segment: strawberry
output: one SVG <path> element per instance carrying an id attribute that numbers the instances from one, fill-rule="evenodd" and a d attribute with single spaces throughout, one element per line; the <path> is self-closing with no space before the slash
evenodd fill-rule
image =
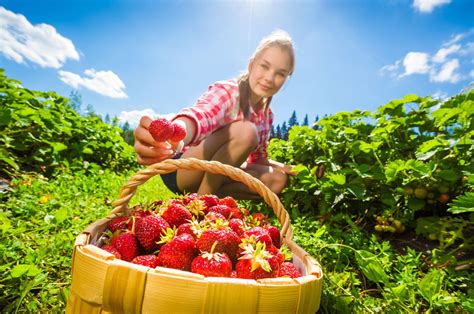
<path id="1" fill-rule="evenodd" d="M 220 204 L 210 207 L 208 210 L 208 212 L 214 212 L 218 213 L 222 215 L 227 219 L 229 218 L 232 212 L 232 210 L 229 206 Z"/>
<path id="2" fill-rule="evenodd" d="M 205 252 L 193 259 L 191 266 L 191 271 L 208 277 L 230 277 L 232 270 L 232 263 L 228 256 L 224 253 L 215 253 L 214 249 L 217 242 L 215 242 L 210 252 Z"/>
<path id="3" fill-rule="evenodd" d="M 100 248 L 114 255 L 116 258 L 121 259 L 121 255 L 119 251 L 113 246 L 108 244 L 105 245 Z"/>
<path id="4" fill-rule="evenodd" d="M 229 225 L 233 231 L 237 233 L 240 236 L 244 233 L 246 229 L 245 229 L 246 227 L 243 220 L 238 218 L 233 218 L 229 220 Z"/>
<path id="5" fill-rule="evenodd" d="M 174 122 L 171 124 L 173 129 L 173 133 L 170 139 L 170 140 L 174 142 L 178 142 L 182 140 L 186 137 L 186 130 L 181 124 Z"/>
<path id="6" fill-rule="evenodd" d="M 264 214 L 259 212 L 252 215 L 253 220 L 255 224 L 255 225 L 262 226 L 266 225 L 268 221 L 268 217 Z"/>
<path id="7" fill-rule="evenodd" d="M 156 267 L 158 264 L 158 260 L 157 256 L 152 254 L 153 255 L 140 255 L 134 258 L 131 262 L 132 263 L 145 266 L 152 268 L 156 268 Z"/>
<path id="8" fill-rule="evenodd" d="M 238 278 L 237 272 L 234 270 L 233 269 L 229 277 L 232 278 Z"/>
<path id="9" fill-rule="evenodd" d="M 283 253 L 276 247 L 274 245 L 270 245 L 272 246 L 267 247 L 267 251 L 277 258 L 277 262 L 278 261 L 280 265 L 284 262 L 285 262 L 285 257 Z"/>
<path id="10" fill-rule="evenodd" d="M 148 252 L 152 252 L 157 250 L 160 246 L 157 242 L 160 240 L 161 236 L 167 228 L 170 228 L 170 226 L 166 220 L 161 217 L 157 215 L 149 215 L 144 217 L 137 219 L 136 223 L 135 230 L 138 240 L 143 248 Z"/>
<path id="11" fill-rule="evenodd" d="M 204 218 L 204 221 L 209 222 L 216 222 L 217 220 L 226 221 L 226 219 L 222 214 L 215 212 L 210 212 L 206 214 Z"/>
<path id="12" fill-rule="evenodd" d="M 110 243 L 113 246 L 118 250 L 121 255 L 122 259 L 126 261 L 130 261 L 134 259 L 139 253 L 139 247 L 137 239 L 133 233 L 127 231 L 114 236 L 113 237 Z"/>
<path id="13" fill-rule="evenodd" d="M 172 241 L 162 246 L 158 254 L 158 266 L 166 267 L 171 268 L 183 270 L 190 270 L 193 259 L 197 256 L 198 252 L 194 239 L 190 234 L 185 233 L 179 235 L 172 239 Z"/>
<path id="14" fill-rule="evenodd" d="M 303 276 L 293 263 L 289 262 L 285 262 L 281 264 L 279 272 L 278 277 L 284 277 L 297 278 Z"/>
<path id="15" fill-rule="evenodd" d="M 175 234 L 178 235 L 185 233 L 192 235 L 195 240 L 196 240 L 198 236 L 202 233 L 202 228 L 197 220 L 190 221 L 192 222 L 182 224 L 178 227 Z"/>
<path id="16" fill-rule="evenodd" d="M 130 220 L 130 217 L 120 216 L 118 217 L 116 217 L 111 220 L 108 226 L 108 229 L 112 232 L 114 232 L 118 230 L 125 230 L 128 228 L 128 224 Z"/>
<path id="17" fill-rule="evenodd" d="M 279 229 L 274 226 L 269 225 L 267 228 L 268 231 L 272 240 L 273 245 L 277 247 L 278 249 L 281 245 L 281 240 L 280 233 Z"/>
<path id="18" fill-rule="evenodd" d="M 150 125 L 149 127 L 149 131 L 155 141 L 160 142 L 164 142 L 170 139 L 174 133 L 174 129 L 171 124 L 168 120 L 163 118 L 158 118 L 160 119 L 153 120 Z"/>
<path id="19" fill-rule="evenodd" d="M 188 222 L 192 220 L 192 216 L 190 212 L 182 205 L 177 203 L 173 203 L 167 207 L 162 213 L 162 217 L 168 222 L 171 227 L 177 227 L 182 224 Z"/>
<path id="20" fill-rule="evenodd" d="M 205 194 L 207 195 L 202 195 L 198 198 L 203 201 L 206 208 L 207 209 L 213 206 L 218 205 L 219 201 L 219 199 L 217 196 L 209 194 Z"/>
<path id="21" fill-rule="evenodd" d="M 248 243 L 245 247 L 243 256 L 239 258 L 235 268 L 237 272 L 238 278 L 251 279 L 273 278 L 278 276 L 279 272 L 279 264 L 277 258 L 268 252 L 264 243 L 259 242 L 254 246 Z"/>
<path id="22" fill-rule="evenodd" d="M 239 237 L 234 231 L 229 228 L 223 229 L 213 229 L 205 230 L 201 235 L 197 241 L 197 246 L 199 250 L 204 251 L 210 251 L 215 242 L 217 242 L 215 245 L 215 252 L 222 253 L 226 253 L 229 258 L 233 260 L 237 257 L 237 252 L 239 248 L 239 244 L 240 242 Z"/>
<path id="23" fill-rule="evenodd" d="M 221 205 L 225 205 L 231 208 L 237 208 L 238 206 L 238 205 L 234 198 L 230 196 L 227 196 L 219 200 L 219 204 Z"/>
<path id="24" fill-rule="evenodd" d="M 265 243 L 267 247 L 269 247 L 274 244 L 273 243 L 270 235 L 267 229 L 265 229 L 261 227 L 255 227 L 251 229 L 246 231 L 242 234 L 242 238 L 249 238 L 250 236 L 254 236 L 256 242 L 261 242 Z"/>
<path id="25" fill-rule="evenodd" d="M 188 205 L 191 202 L 197 199 L 200 199 L 200 195 L 196 193 L 190 193 L 192 194 L 185 195 L 182 200 L 182 202 L 184 205 Z"/>

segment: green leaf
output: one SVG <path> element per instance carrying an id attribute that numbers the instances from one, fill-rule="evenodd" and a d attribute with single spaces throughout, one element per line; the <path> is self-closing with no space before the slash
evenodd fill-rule
<path id="1" fill-rule="evenodd" d="M 366 191 L 365 186 L 360 184 L 349 184 L 347 187 L 348 191 L 353 194 L 353 195 L 359 199 L 363 199 Z"/>
<path id="2" fill-rule="evenodd" d="M 33 265 L 25 264 L 18 264 L 13 268 L 11 272 L 11 276 L 14 278 L 18 278 L 26 274 L 30 269 L 30 267 Z"/>
<path id="3" fill-rule="evenodd" d="M 345 175 L 341 174 L 332 173 L 327 176 L 332 180 L 332 181 L 339 185 L 344 185 L 346 183 L 346 179 Z"/>
<path id="4" fill-rule="evenodd" d="M 459 214 L 469 212 L 474 212 L 474 192 L 468 192 L 464 195 L 460 196 L 455 199 L 449 204 L 449 208 L 448 211 L 453 213 L 454 214 Z"/>
<path id="5" fill-rule="evenodd" d="M 445 274 L 441 270 L 434 269 L 424 277 L 418 285 L 421 295 L 430 303 L 436 298 L 440 291 Z"/>
<path id="6" fill-rule="evenodd" d="M 452 118 L 454 118 L 458 115 L 464 111 L 460 108 L 440 108 L 432 113 L 433 116 L 435 120 L 435 125 L 438 127 L 443 126 L 446 122 Z M 456 118 L 452 120 L 456 121 Z"/>
<path id="7" fill-rule="evenodd" d="M 56 221 L 59 223 L 63 222 L 69 216 L 68 211 L 65 207 L 63 207 L 56 211 L 56 213 L 54 215 Z"/>
<path id="8" fill-rule="evenodd" d="M 388 277 L 384 270 L 384 268 L 379 260 L 376 255 L 375 255 L 370 252 L 363 250 L 356 250 L 355 256 L 358 264 L 364 274 L 368 279 L 372 281 L 386 284 L 388 281 Z"/>
<path id="9" fill-rule="evenodd" d="M 424 208 L 425 204 L 425 201 L 421 199 L 413 198 L 409 198 L 408 201 L 408 205 L 407 203 L 408 208 L 409 208 L 416 211 L 416 210 L 420 210 L 420 209 Z"/>
<path id="10" fill-rule="evenodd" d="M 444 180 L 446 181 L 453 182 L 457 181 L 460 177 L 456 172 L 451 169 L 444 169 L 442 170 L 436 174 Z"/>

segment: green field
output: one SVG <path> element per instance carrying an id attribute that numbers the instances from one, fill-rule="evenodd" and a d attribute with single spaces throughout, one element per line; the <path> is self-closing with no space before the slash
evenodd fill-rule
<path id="1" fill-rule="evenodd" d="M 381 106 L 376 112 L 346 112 L 326 117 L 312 127 L 292 127 L 287 141 L 275 139 L 271 141 L 269 151 L 272 159 L 296 165 L 297 173 L 280 197 L 292 219 L 295 241 L 321 263 L 325 274 L 320 312 L 405 313 L 423 312 L 474 313 L 473 271 L 474 219 L 474 168 L 472 164 L 474 128 L 474 90 L 462 93 L 441 104 L 432 99 L 410 95 Z M 90 223 L 105 216 L 112 208 L 111 203 L 118 195 L 120 188 L 138 169 L 132 147 L 122 140 L 120 128 L 105 123 L 96 115 L 80 116 L 70 107 L 68 99 L 51 92 L 30 91 L 3 75 L 3 70 L 0 74 L 0 177 L 4 183 L 0 187 L 0 309 L 4 312 L 64 312 L 71 282 L 71 264 L 74 239 Z M 131 204 L 142 203 L 173 196 L 157 177 L 140 187 Z M 271 209 L 259 202 L 242 202 L 250 211 L 262 211 L 271 215 Z"/>

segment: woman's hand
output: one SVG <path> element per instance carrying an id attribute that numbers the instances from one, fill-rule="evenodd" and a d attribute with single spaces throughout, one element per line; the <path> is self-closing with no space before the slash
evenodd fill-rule
<path id="1" fill-rule="evenodd" d="M 154 140 L 149 131 L 149 127 L 152 120 L 149 116 L 143 116 L 140 121 L 139 126 L 134 130 L 135 143 L 134 148 L 138 156 L 137 157 L 138 162 L 143 165 L 147 165 L 159 162 L 166 159 L 170 158 L 174 155 L 176 147 L 178 146 L 179 142 L 158 142 Z"/>

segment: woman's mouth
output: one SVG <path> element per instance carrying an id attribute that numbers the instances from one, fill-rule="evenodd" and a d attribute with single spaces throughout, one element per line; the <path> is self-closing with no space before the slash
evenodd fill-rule
<path id="1" fill-rule="evenodd" d="M 271 89 L 271 87 L 260 83 L 259 84 L 262 90 L 267 91 Z"/>

